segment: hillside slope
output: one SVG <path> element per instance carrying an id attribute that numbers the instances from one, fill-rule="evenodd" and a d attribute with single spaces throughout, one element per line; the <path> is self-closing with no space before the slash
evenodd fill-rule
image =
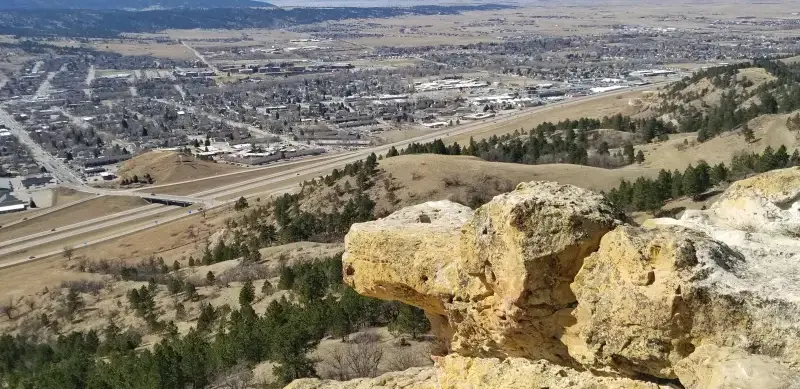
<path id="1" fill-rule="evenodd" d="M 496 195 L 510 191 L 519 183 L 531 181 L 555 181 L 566 184 L 571 184 L 593 190 L 608 190 L 618 185 L 622 179 L 634 179 L 640 176 L 655 176 L 658 172 L 652 169 L 605 169 L 579 165 L 561 164 L 529 165 L 509 163 L 490 162 L 474 157 L 427 154 L 397 156 L 380 160 L 373 184 L 367 193 L 375 203 L 374 215 L 385 215 L 403 207 L 427 201 L 449 200 L 472 206 L 483 204 Z M 312 212 L 329 212 L 339 207 L 353 197 L 353 192 L 346 188 L 357 188 L 356 177 L 346 176 L 330 186 L 322 186 L 320 190 L 308 192 L 301 202 L 301 209 Z"/>
<path id="2" fill-rule="evenodd" d="M 747 125 L 753 130 L 754 138 L 753 142 L 748 142 L 740 131 L 727 132 L 701 143 L 697 141 L 697 133 L 691 133 L 673 134 L 668 141 L 636 146 L 637 150 L 643 150 L 645 157 L 645 162 L 640 165 L 631 165 L 622 169 L 639 171 L 643 168 L 653 170 L 663 169 L 670 170 L 683 170 L 690 164 L 696 164 L 702 160 L 710 164 L 727 163 L 736 155 L 740 153 L 762 153 L 768 146 L 774 150 L 786 145 L 790 153 L 800 146 L 800 133 L 790 131 L 787 126 L 787 119 L 794 116 L 797 112 L 788 114 L 763 115 L 750 121 Z"/>
<path id="3" fill-rule="evenodd" d="M 175 152 L 151 151 L 140 155 L 126 162 L 118 171 L 118 176 L 124 179 L 131 179 L 134 175 L 141 178 L 148 174 L 153 178 L 155 184 L 166 184 L 230 173 L 242 170 L 237 167 L 194 159 Z"/>

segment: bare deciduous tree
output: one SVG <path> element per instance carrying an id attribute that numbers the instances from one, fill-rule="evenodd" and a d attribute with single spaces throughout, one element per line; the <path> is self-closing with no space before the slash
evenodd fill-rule
<path id="1" fill-rule="evenodd" d="M 0 313 L 6 316 L 9 320 L 13 320 L 13 313 L 16 309 L 15 301 L 14 300 L 13 296 L 9 297 L 6 303 L 2 305 L 0 305 Z"/>
<path id="2" fill-rule="evenodd" d="M 343 344 L 336 347 L 327 352 L 323 357 L 321 362 L 322 372 L 325 377 L 341 381 L 345 381 L 350 379 L 349 369 L 347 364 L 346 351 L 347 345 Z"/>
<path id="3" fill-rule="evenodd" d="M 419 350 L 407 349 L 405 350 L 399 350 L 395 352 L 388 358 L 386 366 L 390 371 L 403 371 L 413 367 L 429 365 L 432 362 L 425 352 Z"/>
<path id="4" fill-rule="evenodd" d="M 240 363 L 234 367 L 223 376 L 218 378 L 211 387 L 219 389 L 246 389 L 251 387 L 250 385 L 253 380 L 253 374 L 246 364 Z"/>
<path id="5" fill-rule="evenodd" d="M 63 255 L 69 262 L 73 258 L 74 252 L 74 248 L 71 246 L 65 246 L 63 249 Z"/>
<path id="6" fill-rule="evenodd" d="M 343 343 L 333 348 L 325 354 L 321 362 L 323 374 L 325 377 L 342 381 L 358 378 L 378 376 L 379 370 L 379 366 L 384 357 L 384 351 L 380 343 L 380 338 L 374 334 L 355 334 L 351 343 Z"/>
<path id="7" fill-rule="evenodd" d="M 378 368 L 380 363 L 383 358 L 383 350 L 377 341 L 367 340 L 349 345 L 346 350 L 346 361 L 349 368 L 355 378 L 368 377 L 374 377 L 378 375 Z"/>

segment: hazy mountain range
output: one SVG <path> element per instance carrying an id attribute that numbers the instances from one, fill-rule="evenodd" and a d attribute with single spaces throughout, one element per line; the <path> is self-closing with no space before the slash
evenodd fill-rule
<path id="1" fill-rule="evenodd" d="M 273 6 L 266 2 L 254 0 L 0 0 L 0 9 L 27 10 L 58 9 L 116 10 L 189 9 L 232 8 L 265 7 Z"/>

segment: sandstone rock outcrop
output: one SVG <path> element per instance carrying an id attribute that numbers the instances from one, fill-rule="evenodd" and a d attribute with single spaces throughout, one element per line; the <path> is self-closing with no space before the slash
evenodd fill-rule
<path id="1" fill-rule="evenodd" d="M 399 372 L 391 372 L 376 378 L 364 378 L 347 381 L 320 380 L 318 379 L 304 379 L 296 380 L 289 384 L 285 389 L 439 389 L 438 383 L 436 379 L 436 370 L 432 367 L 425 368 L 413 368 Z"/>
<path id="2" fill-rule="evenodd" d="M 791 389 L 800 387 L 800 376 L 795 372 L 767 357 L 749 354 L 735 349 L 710 346 L 700 346 L 689 357 L 682 360 L 676 365 L 676 370 L 681 382 L 686 388 L 701 389 Z"/>
<path id="3" fill-rule="evenodd" d="M 708 211 L 687 211 L 680 219 L 655 219 L 641 227 L 622 225 L 602 196 L 575 187 L 541 182 L 522 184 L 513 192 L 499 196 L 475 211 L 444 201 L 410 208 L 376 222 L 354 225 L 346 240 L 345 281 L 360 293 L 380 298 L 399 300 L 424 309 L 440 335 L 446 339 L 454 354 L 437 359 L 428 379 L 371 381 L 376 387 L 439 388 L 657 388 L 667 384 L 696 389 L 800 389 L 800 242 L 800 167 L 772 172 L 733 184 Z M 363 388 L 309 380 L 308 385 L 293 388 Z"/>
<path id="4" fill-rule="evenodd" d="M 425 368 L 415 368 L 402 372 L 392 372 L 376 378 L 354 380 L 345 382 L 311 379 L 296 380 L 285 389 L 476 389 L 480 388 L 507 389 L 668 389 L 671 387 L 620 377 L 601 377 L 554 364 L 544 360 L 532 360 L 520 358 L 509 358 L 502 360 L 494 358 L 465 357 L 453 354 L 441 358 L 437 358 L 433 367 Z"/>
<path id="5" fill-rule="evenodd" d="M 572 364 L 571 358 L 559 337 L 573 321 L 570 312 L 576 300 L 569 286 L 586 256 L 598 248 L 601 237 L 618 224 L 611 206 L 601 195 L 583 189 L 549 182 L 534 182 L 519 185 L 515 191 L 498 196 L 474 213 L 466 207 L 447 202 L 428 203 L 403 210 L 379 221 L 354 225 L 346 239 L 346 252 L 343 258 L 345 273 L 344 280 L 362 294 L 373 297 L 395 299 L 424 309 L 439 333 L 449 337 L 452 350 L 463 355 L 479 356 L 520 357 L 551 360 L 566 365 Z"/>

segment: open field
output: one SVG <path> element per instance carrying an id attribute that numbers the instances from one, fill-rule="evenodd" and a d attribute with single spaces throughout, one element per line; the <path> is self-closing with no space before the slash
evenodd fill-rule
<path id="1" fill-rule="evenodd" d="M 125 211 L 146 205 L 146 201 L 135 197 L 122 197 L 102 196 L 79 204 L 61 209 L 51 213 L 44 217 L 31 219 L 11 226 L 0 229 L 0 240 L 7 240 L 21 237 L 26 235 L 58 228 L 72 224 L 78 223 L 111 214 Z"/>
<path id="2" fill-rule="evenodd" d="M 128 41 L 121 43 L 117 40 L 112 41 L 93 41 L 92 46 L 99 50 L 110 51 L 125 55 L 147 55 L 166 58 L 182 60 L 191 60 L 195 58 L 194 54 L 188 49 L 182 45 L 177 43 L 170 43 L 172 44 L 163 43 Z"/>
<path id="3" fill-rule="evenodd" d="M 83 200 L 95 196 L 91 194 L 60 187 L 52 189 L 52 206 L 48 208 L 43 208 L 29 209 L 25 211 L 4 214 L 0 214 L 0 226 L 21 221 L 24 217 L 29 219 L 53 212 L 57 209 L 68 205 L 77 201 Z"/>

